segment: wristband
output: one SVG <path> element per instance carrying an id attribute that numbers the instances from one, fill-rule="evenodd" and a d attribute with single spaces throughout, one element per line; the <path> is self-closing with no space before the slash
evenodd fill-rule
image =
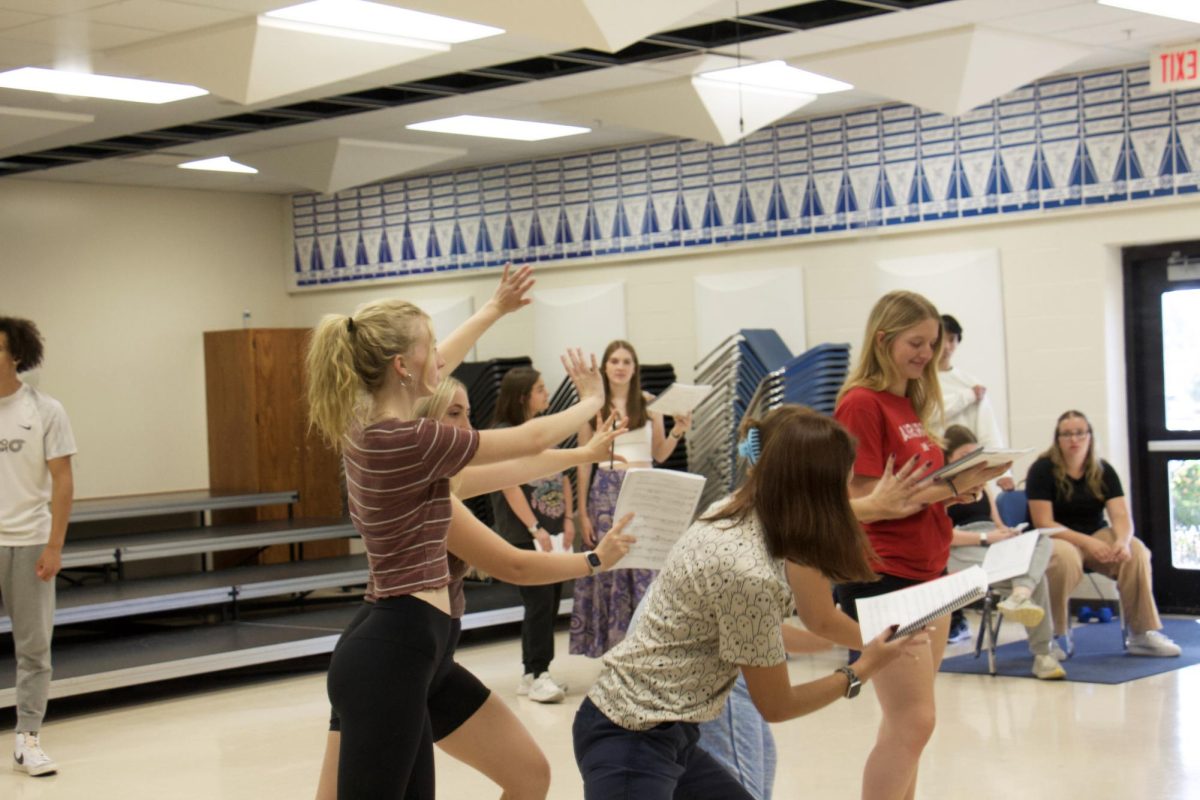
<path id="1" fill-rule="evenodd" d="M 987 532 L 980 532 L 979 536 L 980 542 L 979 540 L 980 546 L 987 547 L 989 544 L 989 538 Z"/>
<path id="2" fill-rule="evenodd" d="M 531 536 L 536 536 L 536 535 L 540 528 L 540 524 L 536 523 L 526 527 Z"/>
<path id="3" fill-rule="evenodd" d="M 951 498 L 960 495 L 953 483 L 952 479 L 948 477 L 946 481 L 952 492 Z"/>

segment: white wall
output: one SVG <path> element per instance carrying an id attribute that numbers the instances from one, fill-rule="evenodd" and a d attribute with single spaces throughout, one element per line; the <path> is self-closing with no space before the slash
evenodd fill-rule
<path id="1" fill-rule="evenodd" d="M 35 377 L 39 386 L 63 402 L 72 421 L 80 453 L 74 462 L 78 498 L 206 487 L 208 479 L 202 332 L 241 327 L 242 309 L 250 308 L 255 326 L 287 325 L 289 305 L 280 268 L 285 258 L 287 199 L 279 197 L 7 179 L 0 181 L 0 313 L 35 319 L 46 339 L 46 364 Z"/>
<path id="2" fill-rule="evenodd" d="M 366 299 L 398 295 L 427 305 L 471 296 L 476 309 L 488 299 L 499 273 L 290 295 L 283 292 L 287 266 L 286 199 L 274 197 L 5 180 L 0 187 L 0 313 L 29 316 L 39 321 L 48 339 L 48 362 L 40 384 L 68 405 L 80 442 L 79 497 L 190 488 L 208 484 L 201 332 L 239 326 L 241 310 L 249 306 L 256 326 L 310 325 L 325 312 L 347 312 Z M 628 336 L 646 362 L 673 362 L 684 380 L 691 378 L 695 355 L 694 275 L 802 266 L 807 342 L 846 341 L 858 348 L 866 316 L 875 298 L 865 278 L 879 260 L 994 248 L 1000 255 L 1009 374 L 1010 429 L 1015 446 L 1044 448 L 1058 413 L 1073 406 L 1092 415 L 1103 451 L 1127 475 L 1120 246 L 1193 238 L 1200 218 L 1200 198 L 1073 213 L 1056 213 L 972 225 L 942 224 L 912 230 L 857 233 L 821 240 L 799 238 L 776 246 L 749 246 L 538 269 L 538 289 L 624 281 Z M 501 321 L 479 344 L 477 358 L 535 353 L 533 316 L 527 311 Z M 970 328 L 966 344 L 986 332 Z"/>

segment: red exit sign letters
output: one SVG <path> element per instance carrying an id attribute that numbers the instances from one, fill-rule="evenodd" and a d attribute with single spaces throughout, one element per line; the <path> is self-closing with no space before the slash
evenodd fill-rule
<path id="1" fill-rule="evenodd" d="M 1179 89 L 1200 87 L 1200 43 L 1165 48 L 1153 52 L 1149 63 L 1150 81 L 1150 91 L 1155 92 L 1165 92 Z"/>

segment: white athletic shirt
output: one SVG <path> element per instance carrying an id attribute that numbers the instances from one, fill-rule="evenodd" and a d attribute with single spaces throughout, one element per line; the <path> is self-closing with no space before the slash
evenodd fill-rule
<path id="1" fill-rule="evenodd" d="M 59 402 L 45 394 L 24 384 L 14 394 L 0 399 L 0 546 L 44 545 L 49 541 L 51 522 L 50 506 L 52 483 L 46 461 L 76 454 L 76 445 L 67 415 Z"/>
<path id="2" fill-rule="evenodd" d="M 649 464 L 653 463 L 652 444 L 653 439 L 652 430 L 652 422 L 648 420 L 642 428 L 631 430 L 617 437 L 614 442 L 614 454 L 625 457 L 627 465 Z"/>

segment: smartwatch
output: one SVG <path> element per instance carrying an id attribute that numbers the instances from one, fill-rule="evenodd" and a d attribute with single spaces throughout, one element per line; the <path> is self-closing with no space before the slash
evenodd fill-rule
<path id="1" fill-rule="evenodd" d="M 594 575 L 601 570 L 602 564 L 600 557 L 593 551 L 589 551 L 584 553 L 589 569 L 589 574 Z"/>
<path id="2" fill-rule="evenodd" d="M 540 526 L 536 521 L 534 524 L 527 527 L 527 530 L 531 536 L 536 536 L 536 535 L 540 528 Z"/>
<path id="3" fill-rule="evenodd" d="M 841 673 L 845 675 L 849 682 L 844 694 L 845 698 L 850 699 L 858 696 L 861 690 L 862 683 L 852 668 L 848 666 L 844 666 L 837 669 L 835 673 Z"/>
<path id="4" fill-rule="evenodd" d="M 989 539 L 988 532 L 979 532 L 979 542 L 980 546 L 985 547 L 989 546 Z"/>

